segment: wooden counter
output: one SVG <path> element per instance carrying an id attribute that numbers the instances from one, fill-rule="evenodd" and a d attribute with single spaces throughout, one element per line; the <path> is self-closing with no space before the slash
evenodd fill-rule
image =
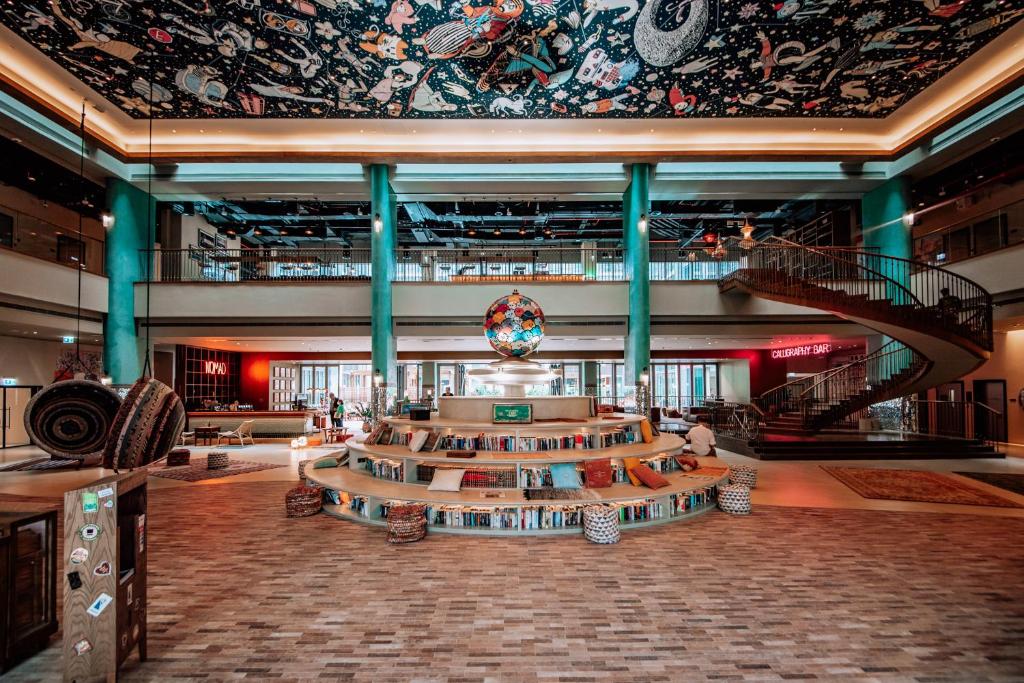
<path id="1" fill-rule="evenodd" d="M 235 430 L 244 420 L 255 420 L 252 432 L 255 437 L 294 437 L 315 432 L 314 417 L 318 411 L 312 410 L 303 411 L 193 411 L 188 413 L 189 429 L 214 425 L 220 427 L 221 431 Z"/>

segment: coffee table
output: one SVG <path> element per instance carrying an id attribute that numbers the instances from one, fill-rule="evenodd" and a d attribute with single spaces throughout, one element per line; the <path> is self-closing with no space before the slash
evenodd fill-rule
<path id="1" fill-rule="evenodd" d="M 211 425 L 203 427 L 194 427 L 196 445 L 199 445 L 201 439 L 205 445 L 211 445 L 221 430 L 220 425 Z"/>

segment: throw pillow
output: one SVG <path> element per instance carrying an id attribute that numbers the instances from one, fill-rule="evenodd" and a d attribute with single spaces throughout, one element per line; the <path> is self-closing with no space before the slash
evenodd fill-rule
<path id="1" fill-rule="evenodd" d="M 641 437 L 644 443 L 652 443 L 654 439 L 654 436 L 651 423 L 647 420 L 643 420 L 640 424 Z"/>
<path id="2" fill-rule="evenodd" d="M 579 489 L 581 486 L 578 472 L 574 463 L 557 463 L 550 466 L 552 477 L 553 487 L 567 489 Z"/>
<path id="3" fill-rule="evenodd" d="M 602 459 L 598 460 L 589 460 L 584 462 L 585 480 L 585 484 L 586 488 L 606 488 L 612 486 L 612 471 L 610 459 Z"/>
<path id="4" fill-rule="evenodd" d="M 671 483 L 663 476 L 659 473 L 653 470 L 644 463 L 630 469 L 629 473 L 634 475 L 648 487 L 652 489 L 656 489 L 667 486 Z"/>
<path id="5" fill-rule="evenodd" d="M 317 460 L 313 463 L 313 469 L 336 467 L 338 466 L 338 460 L 333 457 L 325 457 Z"/>
<path id="6" fill-rule="evenodd" d="M 678 455 L 674 457 L 677 463 L 683 471 L 692 471 L 698 469 L 700 465 L 696 459 L 690 456 Z"/>
<path id="7" fill-rule="evenodd" d="M 434 472 L 431 483 L 428 487 L 428 491 L 456 492 L 460 490 L 462 479 L 466 471 L 465 469 L 449 469 L 437 468 Z"/>
<path id="8" fill-rule="evenodd" d="M 623 459 L 623 464 L 627 474 L 633 486 L 638 486 L 641 484 L 641 480 L 633 473 L 632 469 L 642 464 L 641 463 L 638 457 L 628 457 Z"/>
<path id="9" fill-rule="evenodd" d="M 424 445 L 430 433 L 424 430 L 423 430 L 415 431 L 410 438 L 409 445 L 409 450 L 413 452 L 419 452 Z"/>

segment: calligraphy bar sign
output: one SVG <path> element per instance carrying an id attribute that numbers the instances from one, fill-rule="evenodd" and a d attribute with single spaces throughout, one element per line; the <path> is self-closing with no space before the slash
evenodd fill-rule
<path id="1" fill-rule="evenodd" d="M 778 349 L 772 349 L 771 356 L 774 359 L 785 359 L 797 357 L 816 356 L 822 356 L 831 353 L 832 349 L 831 343 L 827 343 L 811 344 L 794 347 Z"/>

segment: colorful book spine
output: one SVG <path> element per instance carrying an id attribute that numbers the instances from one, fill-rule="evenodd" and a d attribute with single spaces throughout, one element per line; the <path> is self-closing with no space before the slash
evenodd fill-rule
<path id="1" fill-rule="evenodd" d="M 685 514 L 708 507 L 715 505 L 717 500 L 717 486 L 712 486 L 684 493 L 669 495 L 670 507 L 670 511 L 673 516 Z"/>
<path id="2" fill-rule="evenodd" d="M 366 468 L 374 477 L 398 482 L 404 482 L 404 466 L 402 461 L 388 459 L 368 457 L 366 463 Z"/>

